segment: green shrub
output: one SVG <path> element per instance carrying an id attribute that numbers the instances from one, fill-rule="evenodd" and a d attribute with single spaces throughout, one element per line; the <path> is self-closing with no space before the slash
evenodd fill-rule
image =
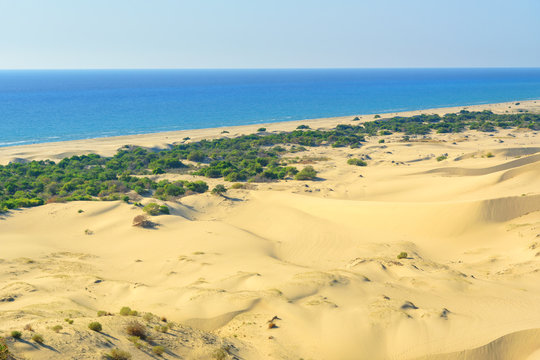
<path id="1" fill-rule="evenodd" d="M 259 132 L 265 132 L 267 129 L 263 127 L 259 128 L 256 130 Z"/>
<path id="2" fill-rule="evenodd" d="M 227 190 L 225 186 L 221 184 L 217 184 L 212 190 L 212 194 L 218 195 L 222 195 L 227 192 Z"/>
<path id="3" fill-rule="evenodd" d="M 150 203 L 145 206 L 144 205 L 143 211 L 152 216 L 156 216 L 160 214 L 161 213 L 159 204 L 154 203 Z"/>
<path id="4" fill-rule="evenodd" d="M 99 310 L 98 312 L 97 310 L 97 315 L 98 317 L 107 316 L 108 314 L 108 312 L 107 311 Z"/>
<path id="5" fill-rule="evenodd" d="M 348 159 L 347 164 L 351 165 L 360 166 L 367 166 L 367 163 L 364 161 L 360 159 L 354 158 L 350 158 L 352 159 Z"/>
<path id="6" fill-rule="evenodd" d="M 22 337 L 22 333 L 19 331 L 12 331 L 11 333 L 11 337 L 15 339 L 20 339 Z"/>
<path id="7" fill-rule="evenodd" d="M 56 332 L 57 333 L 63 329 L 64 328 L 60 325 L 56 325 L 51 328 L 54 332 Z"/>
<path id="8" fill-rule="evenodd" d="M 381 118 L 381 116 L 377 114 L 377 115 L 374 116 L 375 119 L 377 119 Z"/>
<path id="9" fill-rule="evenodd" d="M 71 325 L 71 324 L 75 323 L 73 322 L 75 321 L 69 318 L 65 318 L 64 321 Z"/>
<path id="10" fill-rule="evenodd" d="M 44 339 L 42 335 L 38 334 L 35 334 L 32 336 L 32 340 L 37 343 L 40 344 L 44 343 Z"/>
<path id="11" fill-rule="evenodd" d="M 125 306 L 120 309 L 119 314 L 123 316 L 127 316 L 130 315 L 131 311 L 132 311 L 130 307 Z"/>
<path id="12" fill-rule="evenodd" d="M 299 125 L 296 129 L 300 129 L 298 130 L 305 129 L 309 129 L 311 128 L 307 125 L 301 124 L 303 125 Z"/>
<path id="13" fill-rule="evenodd" d="M 385 139 L 379 139 L 378 143 L 385 143 Z"/>
<path id="14" fill-rule="evenodd" d="M 155 331 L 163 333 L 168 333 L 166 332 L 170 329 L 169 328 L 168 326 L 164 326 L 156 325 L 154 328 Z"/>
<path id="15" fill-rule="evenodd" d="M 447 154 L 444 154 L 439 156 L 435 159 L 439 162 L 447 159 L 448 155 L 447 157 Z"/>
<path id="16" fill-rule="evenodd" d="M 306 166 L 305 168 L 300 171 L 295 175 L 295 179 L 298 180 L 312 180 L 316 178 L 317 173 L 315 169 L 311 166 Z"/>
<path id="17" fill-rule="evenodd" d="M 162 346 L 157 345 L 159 346 L 153 346 L 152 351 L 153 353 L 159 356 L 163 355 L 164 351 L 165 353 L 165 348 Z"/>
<path id="18" fill-rule="evenodd" d="M 236 183 L 231 186 L 232 189 L 244 189 L 246 188 L 245 184 L 240 183 Z"/>
<path id="19" fill-rule="evenodd" d="M 408 258 L 408 256 L 407 252 L 400 252 L 397 256 L 398 259 L 404 259 Z"/>
<path id="20" fill-rule="evenodd" d="M 103 356 L 108 360 L 130 360 L 132 357 L 130 353 L 123 350 L 118 349 L 114 349 L 107 353 Z"/>
<path id="21" fill-rule="evenodd" d="M 148 322 L 151 322 L 156 316 L 153 314 L 148 312 L 143 315 L 143 319 Z"/>
<path id="22" fill-rule="evenodd" d="M 7 360 L 11 359 L 11 355 L 4 338 L 0 337 L 0 360 Z"/>
<path id="23" fill-rule="evenodd" d="M 88 328 L 93 331 L 100 332 L 102 331 L 102 325 L 98 322 L 92 322 L 88 324 Z"/>
<path id="24" fill-rule="evenodd" d="M 493 153 L 489 152 L 486 154 L 487 159 L 488 158 L 490 158 L 495 156 Z"/>
<path id="25" fill-rule="evenodd" d="M 170 214 L 170 211 L 168 207 L 164 205 L 160 205 L 159 208 L 159 212 L 162 214 L 166 214 L 166 215 Z"/>

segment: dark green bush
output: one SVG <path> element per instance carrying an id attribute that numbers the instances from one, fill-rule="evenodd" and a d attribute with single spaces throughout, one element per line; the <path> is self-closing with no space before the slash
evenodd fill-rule
<path id="1" fill-rule="evenodd" d="M 297 173 L 295 177 L 296 180 L 312 180 L 316 178 L 317 173 L 315 169 L 311 166 L 306 166 L 306 167 Z"/>

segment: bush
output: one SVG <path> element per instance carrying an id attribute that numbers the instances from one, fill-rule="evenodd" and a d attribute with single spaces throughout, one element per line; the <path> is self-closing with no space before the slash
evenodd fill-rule
<path id="1" fill-rule="evenodd" d="M 132 336 L 136 336 L 143 340 L 147 338 L 146 328 L 145 326 L 137 321 L 132 321 L 127 324 L 125 329 L 127 334 Z"/>
<path id="2" fill-rule="evenodd" d="M 166 215 L 170 214 L 170 211 L 168 207 L 164 205 L 160 205 L 159 208 L 160 213 L 162 214 L 166 214 Z"/>
<path id="3" fill-rule="evenodd" d="M 347 164 L 351 165 L 362 166 L 367 166 L 367 163 L 364 161 L 360 159 L 354 158 L 350 158 L 352 159 L 348 159 Z"/>
<path id="4" fill-rule="evenodd" d="M 130 307 L 125 306 L 120 309 L 119 314 L 123 316 L 127 316 L 130 315 L 131 311 L 132 311 Z"/>
<path id="5" fill-rule="evenodd" d="M 212 194 L 218 195 L 222 195 L 227 192 L 227 190 L 225 186 L 221 184 L 219 184 L 215 186 L 212 191 Z"/>
<path id="6" fill-rule="evenodd" d="M 231 186 L 232 189 L 244 189 L 246 188 L 245 184 L 240 183 L 236 183 Z"/>
<path id="7" fill-rule="evenodd" d="M 105 358 L 109 360 L 130 360 L 131 358 L 132 357 L 130 353 L 123 350 L 117 349 L 113 349 L 108 353 L 104 355 Z"/>
<path id="8" fill-rule="evenodd" d="M 300 171 L 295 175 L 295 179 L 298 180 L 312 180 L 316 178 L 317 173 L 315 169 L 311 166 L 306 166 L 305 168 Z"/>
<path id="9" fill-rule="evenodd" d="M 147 219 L 147 217 L 143 215 L 137 215 L 133 220 L 133 226 L 145 228 L 154 228 L 158 225 L 157 224 Z"/>
<path id="10" fill-rule="evenodd" d="M 44 343 L 44 339 L 42 335 L 38 334 L 34 334 L 32 337 L 32 340 L 37 343 L 39 344 L 43 344 Z"/>
<path id="11" fill-rule="evenodd" d="M 92 322 L 88 324 L 88 328 L 93 331 L 100 332 L 102 331 L 102 325 L 98 322 Z"/>
<path id="12" fill-rule="evenodd" d="M 64 328 L 60 325 L 56 325 L 51 328 L 54 332 L 56 332 L 57 333 L 63 329 Z"/>
<path id="13" fill-rule="evenodd" d="M 377 119 L 381 118 L 381 116 L 377 114 L 377 115 L 374 116 L 375 119 Z"/>
<path id="14" fill-rule="evenodd" d="M 64 321 L 71 325 L 72 324 L 74 323 L 74 320 L 69 318 L 65 318 Z"/>
<path id="15" fill-rule="evenodd" d="M 152 348 L 152 352 L 157 355 L 160 356 L 165 352 L 165 350 L 163 346 L 155 346 Z"/>
<path id="16" fill-rule="evenodd" d="M 11 358 L 11 356 L 8 348 L 4 338 L 0 337 L 0 360 L 7 360 Z"/>
<path id="17" fill-rule="evenodd" d="M 397 259 L 404 259 L 408 258 L 408 256 L 407 252 L 401 252 L 397 255 Z"/>
<path id="18" fill-rule="evenodd" d="M 97 311 L 97 315 L 98 317 L 107 316 L 108 314 L 108 312 L 102 310 L 98 310 L 100 311 Z"/>
<path id="19" fill-rule="evenodd" d="M 19 331 L 12 331 L 11 333 L 11 337 L 15 339 L 20 339 L 22 337 L 22 333 Z"/>
<path id="20" fill-rule="evenodd" d="M 448 155 L 447 157 L 447 154 L 443 154 L 443 155 L 437 157 L 436 160 L 439 162 L 447 159 Z"/>
<path id="21" fill-rule="evenodd" d="M 378 143 L 385 143 L 385 140 L 383 139 L 379 139 Z"/>
<path id="22" fill-rule="evenodd" d="M 265 132 L 267 129 L 263 127 L 259 128 L 256 130 L 259 132 Z"/>
<path id="23" fill-rule="evenodd" d="M 309 129 L 311 128 L 307 125 L 300 125 L 295 129 L 300 129 L 298 130 L 305 129 Z"/>
<path id="24" fill-rule="evenodd" d="M 160 214 L 161 212 L 160 207 L 158 204 L 154 203 L 150 203 L 143 207 L 143 211 L 152 216 L 156 216 Z"/>

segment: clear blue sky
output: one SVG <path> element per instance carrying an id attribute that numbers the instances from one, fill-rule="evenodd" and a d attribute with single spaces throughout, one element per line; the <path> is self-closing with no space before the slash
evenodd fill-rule
<path id="1" fill-rule="evenodd" d="M 362 67 L 540 67 L 540 0 L 369 0 L 178 0 L 0 0 L 0 69 L 25 68 L 253 68 Z"/>

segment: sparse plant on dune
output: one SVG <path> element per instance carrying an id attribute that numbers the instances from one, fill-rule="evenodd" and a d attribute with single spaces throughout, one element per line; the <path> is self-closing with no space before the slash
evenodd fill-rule
<path id="1" fill-rule="evenodd" d="M 317 172 L 312 166 L 307 166 L 304 168 L 295 175 L 295 179 L 298 180 L 312 180 L 316 178 Z"/>
<path id="2" fill-rule="evenodd" d="M 4 338 L 0 337 L 0 360 L 9 360 L 11 357 L 11 355 Z"/>
<path id="3" fill-rule="evenodd" d="M 125 329 L 127 334 L 132 336 L 136 336 L 143 340 L 146 339 L 147 335 L 146 327 L 142 324 L 137 321 L 132 321 L 127 324 Z"/>
<path id="4" fill-rule="evenodd" d="M 126 351 L 118 349 L 113 349 L 108 353 L 104 354 L 104 358 L 108 360 L 130 360 L 132 357 L 130 353 Z"/>
<path id="5" fill-rule="evenodd" d="M 439 162 L 447 159 L 448 158 L 448 154 L 444 154 L 439 156 L 435 159 Z"/>
<path id="6" fill-rule="evenodd" d="M 133 226 L 138 227 L 149 229 L 155 228 L 157 225 L 157 224 L 151 221 L 144 215 L 137 215 L 133 220 Z"/>
<path id="7" fill-rule="evenodd" d="M 401 252 L 397 255 L 397 259 L 404 259 L 408 258 L 408 256 L 407 252 Z"/>
<path id="8" fill-rule="evenodd" d="M 32 337 L 32 340 L 37 343 L 39 344 L 43 344 L 44 343 L 44 339 L 42 335 L 38 334 L 34 334 Z"/>
<path id="9" fill-rule="evenodd" d="M 351 165 L 360 166 L 367 166 L 367 163 L 363 160 L 355 158 L 352 158 L 347 160 L 347 164 Z"/>
<path id="10" fill-rule="evenodd" d="M 125 306 L 120 309 L 119 314 L 123 316 L 127 316 L 130 315 L 130 314 L 132 310 L 130 307 L 126 306 Z"/>
<path id="11" fill-rule="evenodd" d="M 102 325 L 98 322 L 92 322 L 88 324 L 88 328 L 93 331 L 100 332 L 102 331 Z"/>
<path id="12" fill-rule="evenodd" d="M 152 350 L 153 353 L 159 356 L 163 355 L 164 351 L 165 353 L 165 348 L 162 346 L 158 345 L 153 347 Z"/>
<path id="13" fill-rule="evenodd" d="M 212 190 L 212 194 L 223 196 L 223 194 L 227 192 L 227 190 L 225 186 L 221 184 L 217 184 Z"/>
<path id="14" fill-rule="evenodd" d="M 54 332 L 58 333 L 64 328 L 60 325 L 56 325 L 51 328 Z"/>
<path id="15" fill-rule="evenodd" d="M 22 337 L 22 333 L 19 331 L 12 331 L 10 335 L 11 335 L 12 338 L 16 339 L 20 339 Z"/>

